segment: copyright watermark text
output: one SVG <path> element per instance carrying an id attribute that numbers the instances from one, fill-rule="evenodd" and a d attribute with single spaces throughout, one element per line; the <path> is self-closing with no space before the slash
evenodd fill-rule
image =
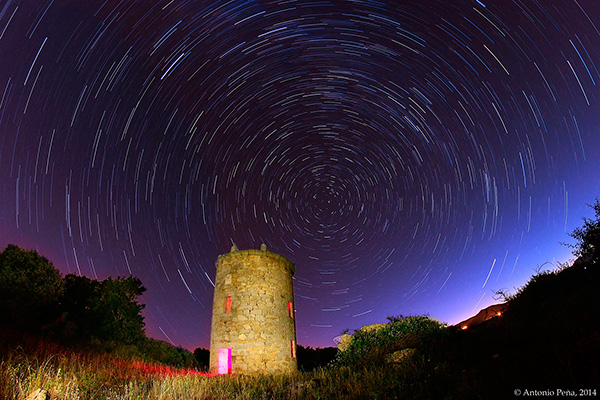
<path id="1" fill-rule="evenodd" d="M 515 389 L 513 392 L 515 396 L 530 397 L 528 396 L 543 397 L 597 397 L 597 389 L 580 389 L 576 390 L 564 389 L 556 389 L 546 389 L 542 390 L 524 389 Z"/>

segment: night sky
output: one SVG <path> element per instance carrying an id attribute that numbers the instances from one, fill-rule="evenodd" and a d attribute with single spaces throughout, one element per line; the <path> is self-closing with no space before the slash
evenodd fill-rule
<path id="1" fill-rule="evenodd" d="M 391 315 L 427 314 L 453 324 L 494 302 L 494 290 L 521 287 L 539 264 L 549 268 L 572 257 L 569 248 L 560 244 L 591 210 L 585 205 L 600 195 L 600 1 L 594 0 L 312 1 L 262 1 L 0 0 L 0 248 L 10 243 L 41 252 L 62 272 L 102 279 L 133 274 L 149 289 L 144 296 L 147 335 L 189 348 L 208 347 L 216 257 L 236 245 L 239 249 L 259 248 L 261 243 L 296 263 L 295 289 L 299 344 L 328 347 L 344 329 L 384 321 Z"/>

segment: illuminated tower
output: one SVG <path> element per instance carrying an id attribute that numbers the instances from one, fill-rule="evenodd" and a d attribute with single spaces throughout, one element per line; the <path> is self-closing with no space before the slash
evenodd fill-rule
<path id="1" fill-rule="evenodd" d="M 295 271 L 294 265 L 283 256 L 267 251 L 264 243 L 259 250 L 238 250 L 234 245 L 230 253 L 219 256 L 217 262 L 211 331 L 210 360 L 210 369 L 220 374 L 233 373 L 270 373 L 291 372 L 297 370 L 296 349 L 296 336 L 292 276 Z"/>

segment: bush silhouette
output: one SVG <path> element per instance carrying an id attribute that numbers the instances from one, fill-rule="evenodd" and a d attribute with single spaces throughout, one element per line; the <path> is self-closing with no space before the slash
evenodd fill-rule
<path id="1" fill-rule="evenodd" d="M 180 347 L 176 347 L 166 342 L 150 338 L 145 338 L 138 346 L 140 353 L 140 357 L 147 361 L 157 362 L 163 364 L 184 368 L 188 368 L 198 366 L 198 362 L 192 353 L 189 351 Z"/>
<path id="2" fill-rule="evenodd" d="M 311 371 L 320 367 L 326 367 L 334 361 L 338 353 L 338 349 L 334 347 L 317 348 L 307 347 L 298 344 L 297 349 L 297 354 L 298 368 L 302 371 Z"/>

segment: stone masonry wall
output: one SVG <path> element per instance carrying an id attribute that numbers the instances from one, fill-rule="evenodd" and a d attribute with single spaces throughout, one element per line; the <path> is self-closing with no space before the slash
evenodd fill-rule
<path id="1" fill-rule="evenodd" d="M 232 252 L 218 257 L 211 331 L 210 370 L 217 370 L 219 348 L 231 348 L 232 360 L 232 373 L 274 373 L 297 371 L 295 322 L 292 277 L 295 271 L 294 265 L 283 256 L 267 251 L 263 244 L 262 250 L 247 250 L 239 251 L 233 247 Z M 226 312 L 228 296 L 231 296 L 230 313 Z M 293 318 L 289 317 L 288 302 L 292 302 L 292 312 Z"/>

